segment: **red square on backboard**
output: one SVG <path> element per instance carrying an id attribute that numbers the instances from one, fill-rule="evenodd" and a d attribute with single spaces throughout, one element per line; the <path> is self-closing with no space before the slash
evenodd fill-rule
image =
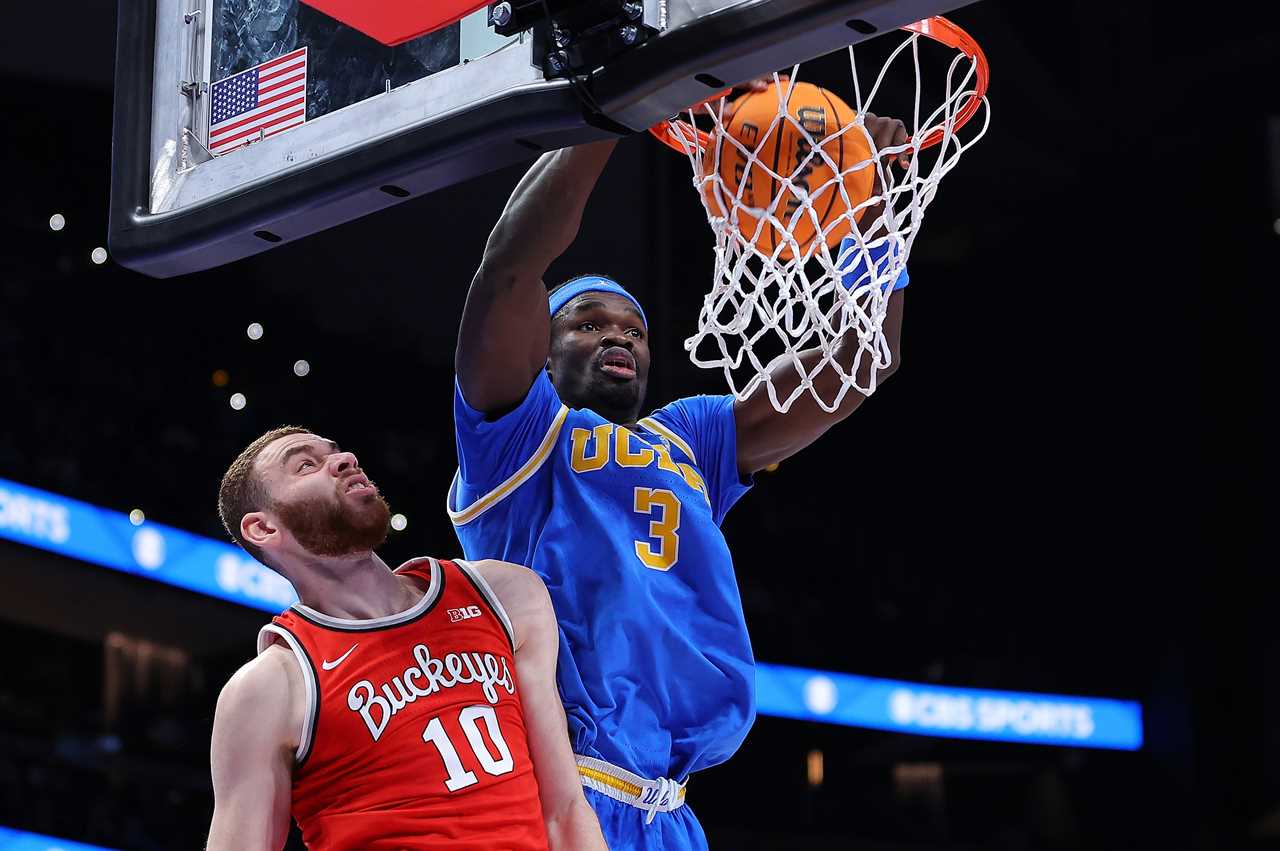
<path id="1" fill-rule="evenodd" d="M 393 46 L 426 34 L 449 24 L 487 5 L 476 0 L 434 0 L 430 3 L 419 0 L 317 0 L 302 0 L 307 5 L 388 46 Z"/>

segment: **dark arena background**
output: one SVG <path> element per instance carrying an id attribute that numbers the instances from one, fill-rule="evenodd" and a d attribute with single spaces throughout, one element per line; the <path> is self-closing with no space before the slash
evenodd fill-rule
<path id="1" fill-rule="evenodd" d="M 733 760 L 693 777 L 688 797 L 716 849 L 1254 849 L 1280 847 L 1280 645 L 1274 617 L 1274 491 L 1264 473 L 1275 425 L 1274 291 L 1280 278 L 1280 34 L 1269 4 L 1218 4 L 1185 18 L 1167 3 L 982 1 L 950 15 L 981 41 L 992 66 L 992 129 L 945 182 L 911 257 L 902 369 L 855 415 L 801 455 L 762 475 L 725 524 L 758 661 L 904 682 L 923 690 L 971 688 L 1114 699 L 1142 706 L 1141 747 L 1121 749 L 958 738 L 763 715 Z M 5 187 L 0 209 L 0 848 L 201 849 L 213 810 L 207 748 L 219 688 L 249 656 L 266 611 L 175 586 L 71 552 L 63 506 L 70 499 L 135 519 L 125 529 L 180 529 L 199 537 L 163 537 L 169 559 L 224 536 L 214 506 L 219 475 L 245 443 L 275 424 L 301 423 L 353 449 L 404 521 L 381 553 L 390 564 L 418 554 L 459 554 L 443 501 L 456 461 L 451 414 L 454 339 L 464 295 L 492 224 L 525 166 L 510 167 L 220 269 L 159 281 L 90 257 L 106 240 L 111 150 L 115 8 L 110 0 L 6 5 L 0 62 Z M 655 334 L 650 406 L 690 392 L 723 392 L 720 375 L 691 367 L 682 349 L 711 276 L 711 238 L 685 162 L 643 135 L 624 139 L 590 203 L 579 242 L 551 269 L 549 283 L 586 271 L 614 274 L 643 299 Z M 100 542 L 155 565 L 155 541 L 103 521 Z"/>

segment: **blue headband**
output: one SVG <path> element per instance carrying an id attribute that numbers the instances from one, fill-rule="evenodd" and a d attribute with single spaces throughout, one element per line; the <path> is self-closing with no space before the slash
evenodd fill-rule
<path id="1" fill-rule="evenodd" d="M 615 281 L 605 277 L 590 275 L 585 275 L 573 279 L 549 294 L 549 311 L 553 317 L 573 298 L 588 292 L 603 292 L 616 294 L 628 300 L 640 315 L 647 329 L 647 319 L 638 300 Z"/>

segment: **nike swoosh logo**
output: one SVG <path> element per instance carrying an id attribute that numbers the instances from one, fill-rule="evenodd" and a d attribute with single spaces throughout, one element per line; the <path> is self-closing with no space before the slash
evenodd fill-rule
<path id="1" fill-rule="evenodd" d="M 335 660 L 331 661 L 326 660 L 322 662 L 322 669 L 325 671 L 329 671 L 335 668 L 339 665 L 358 647 L 358 643 L 357 643 Z"/>

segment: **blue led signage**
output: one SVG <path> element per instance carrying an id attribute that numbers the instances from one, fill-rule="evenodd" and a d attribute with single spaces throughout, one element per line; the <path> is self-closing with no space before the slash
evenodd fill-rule
<path id="1" fill-rule="evenodd" d="M 757 672 L 758 711 L 762 714 L 921 735 L 1078 747 L 1136 750 L 1143 744 L 1141 707 L 1138 703 L 1108 699 L 946 687 L 763 664 Z M 124 514 L 0 479 L 0 537 L 269 612 L 279 612 L 297 600 L 292 585 L 233 545 L 148 521 L 135 525 Z"/>

